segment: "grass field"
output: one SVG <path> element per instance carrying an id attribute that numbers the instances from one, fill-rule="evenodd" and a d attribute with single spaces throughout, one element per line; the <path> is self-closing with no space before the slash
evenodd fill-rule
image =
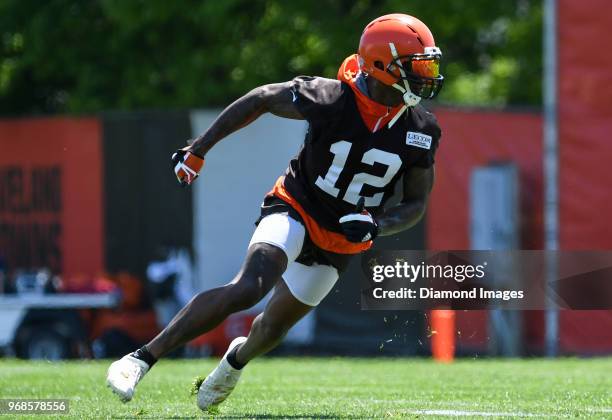
<path id="1" fill-rule="evenodd" d="M 612 418 L 612 359 L 510 360 L 461 360 L 451 365 L 440 365 L 424 359 L 356 359 L 271 358 L 254 361 L 246 368 L 241 381 L 233 394 L 211 418 L 360 418 L 444 418 L 468 416 L 472 418 Z M 120 403 L 105 386 L 105 373 L 108 362 L 79 362 L 57 363 L 33 362 L 0 359 L 0 398 L 70 398 L 70 417 L 77 418 L 194 418 L 203 417 L 189 391 L 195 376 L 207 374 L 214 366 L 214 360 L 161 361 L 141 383 L 133 401 L 127 404 Z"/>

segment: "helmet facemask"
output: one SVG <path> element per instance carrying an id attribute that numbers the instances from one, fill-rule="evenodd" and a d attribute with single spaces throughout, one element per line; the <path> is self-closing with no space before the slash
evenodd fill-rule
<path id="1" fill-rule="evenodd" d="M 399 56 L 393 42 L 389 44 L 393 58 L 385 70 L 398 80 L 392 86 L 400 91 L 403 95 L 404 105 L 389 123 L 390 129 L 404 111 L 409 107 L 416 106 L 422 98 L 426 99 L 430 99 L 435 97 L 441 89 L 443 82 L 443 77 L 439 72 L 439 64 L 442 53 L 438 47 L 425 47 L 424 53 L 403 56 Z"/>
<path id="2" fill-rule="evenodd" d="M 407 80 L 411 92 L 423 99 L 432 99 L 437 95 L 441 88 L 444 80 L 439 71 L 440 55 L 424 54 L 416 54 L 414 55 L 399 57 L 391 62 L 388 66 L 386 70 L 400 80 Z M 404 70 L 404 77 L 399 70 L 400 65 Z"/>

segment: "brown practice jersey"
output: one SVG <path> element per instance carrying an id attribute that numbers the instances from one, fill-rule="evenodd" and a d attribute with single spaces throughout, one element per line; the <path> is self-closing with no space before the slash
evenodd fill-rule
<path id="1" fill-rule="evenodd" d="M 420 105 L 411 108 L 389 129 L 386 125 L 373 133 L 368 129 L 360 114 L 352 87 L 342 81 L 318 77 L 299 76 L 292 81 L 293 100 L 296 107 L 309 124 L 305 140 L 297 157 L 291 160 L 284 179 L 284 188 L 320 226 L 330 231 L 340 233 L 339 217 L 356 211 L 356 205 L 360 197 L 364 197 L 366 209 L 375 216 L 383 211 L 385 202 L 392 196 L 396 184 L 406 170 L 414 166 L 427 168 L 434 164 L 434 156 L 441 134 L 435 116 Z"/>

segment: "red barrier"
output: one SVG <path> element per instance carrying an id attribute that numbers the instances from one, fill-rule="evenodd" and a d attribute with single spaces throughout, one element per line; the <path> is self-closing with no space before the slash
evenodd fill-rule
<path id="1" fill-rule="evenodd" d="M 427 213 L 427 246 L 431 249 L 469 249 L 469 183 L 471 172 L 475 167 L 495 161 L 513 161 L 518 165 L 521 189 L 521 236 L 523 249 L 541 249 L 543 238 L 542 214 L 543 208 L 542 153 L 542 124 L 540 114 L 437 109 L 436 113 L 443 131 L 440 147 L 436 157 L 436 179 Z M 487 311 L 457 311 L 456 316 L 458 347 L 465 351 L 487 351 Z M 541 342 L 541 323 L 537 323 L 540 334 L 532 332 L 528 337 L 527 348 L 536 345 L 530 340 Z"/>
<path id="2" fill-rule="evenodd" d="M 612 231 L 608 217 L 612 212 L 612 200 L 610 196 L 612 185 L 612 172 L 609 167 L 612 156 L 612 143 L 609 136 L 612 131 L 612 85 L 609 80 L 612 69 L 612 56 L 602 52 L 601 47 L 608 40 L 612 21 L 612 9 L 608 0 L 592 0 L 587 4 L 570 0 L 558 0 L 558 20 L 559 118 L 560 160 L 559 165 L 560 215 L 560 248 L 565 249 L 612 249 Z M 599 353 L 603 351 L 612 351 L 612 311 L 599 311 L 579 312 L 561 312 L 560 323 L 562 351 L 574 353 Z"/>
<path id="3" fill-rule="evenodd" d="M 495 161 L 513 161 L 518 165 L 521 185 L 521 236 L 523 249 L 542 249 L 542 124 L 540 114 L 499 112 L 474 112 L 439 108 L 436 112 L 443 132 L 439 150 L 436 156 L 436 179 L 427 215 L 427 244 L 430 249 L 469 249 L 469 181 L 471 172 L 475 167 Z"/>
<path id="4" fill-rule="evenodd" d="M 11 269 L 47 266 L 68 278 L 81 275 L 93 277 L 103 269 L 103 226 L 101 129 L 97 119 L 87 119 L 52 118 L 0 121 L 0 253 Z"/>

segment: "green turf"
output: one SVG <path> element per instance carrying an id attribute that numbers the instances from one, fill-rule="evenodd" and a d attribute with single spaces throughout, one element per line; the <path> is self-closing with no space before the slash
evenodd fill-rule
<path id="1" fill-rule="evenodd" d="M 440 365 L 425 359 L 386 359 L 298 358 L 278 359 L 271 358 L 254 361 L 246 368 L 241 381 L 233 394 L 212 418 L 431 418 L 478 413 L 475 417 L 500 418 L 551 418 L 555 417 L 612 418 L 612 359 L 508 360 L 462 360 L 450 365 Z M 105 372 L 109 362 L 75 362 L 61 363 L 31 362 L 0 359 L 0 398 L 70 398 L 72 418 L 194 418 L 202 416 L 195 404 L 195 398 L 188 393 L 194 377 L 207 373 L 215 364 L 215 360 L 162 361 L 141 381 L 133 402 L 121 404 L 105 386 Z"/>

